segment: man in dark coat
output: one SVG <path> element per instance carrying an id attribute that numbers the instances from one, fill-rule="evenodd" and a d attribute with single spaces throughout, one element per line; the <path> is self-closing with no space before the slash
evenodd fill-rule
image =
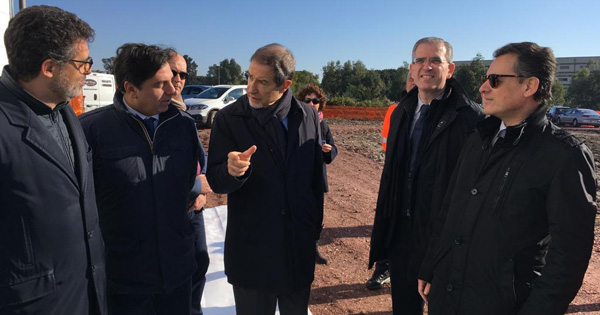
<path id="1" fill-rule="evenodd" d="M 94 32 L 89 25 L 73 14 L 54 7 L 32 6 L 19 12 L 10 22 L 5 34 L 5 42 L 9 63 L 4 69 L 0 81 L 0 237 L 0 314 L 107 314 L 105 291 L 104 245 L 98 224 L 90 150 L 80 125 L 67 101 L 79 94 L 92 65 L 87 42 L 93 38 Z"/>
<path id="2" fill-rule="evenodd" d="M 490 117 L 478 124 L 477 131 L 468 138 L 451 181 L 446 199 L 419 277 L 419 291 L 429 302 L 429 314 L 548 314 L 563 314 L 581 286 L 592 250 L 596 209 L 596 180 L 592 153 L 584 144 L 546 119 L 546 104 L 551 100 L 551 88 L 556 68 L 556 62 L 551 49 L 528 42 L 507 45 L 494 52 L 495 57 L 480 88 L 484 110 Z"/>
<path id="3" fill-rule="evenodd" d="M 321 231 L 323 199 L 323 174 L 318 115 L 314 109 L 294 98 L 290 88 L 295 66 L 294 57 L 286 48 L 278 44 L 270 44 L 257 50 L 252 57 L 248 71 L 248 94 L 223 109 L 216 115 L 211 134 L 207 178 L 213 191 L 228 194 L 228 222 L 225 244 L 225 273 L 233 286 L 237 314 L 274 314 L 278 302 L 281 314 L 306 314 L 311 284 L 314 278 L 315 245 Z"/>
<path id="4" fill-rule="evenodd" d="M 438 213 L 449 180 L 459 155 L 460 149 L 468 135 L 474 128 L 480 114 L 480 107 L 469 100 L 460 84 L 451 77 L 455 67 L 452 61 L 452 46 L 441 38 L 429 37 L 420 40 L 414 45 L 410 70 L 417 88 L 412 89 L 401 101 L 392 115 L 384 167 L 382 175 L 371 241 L 369 268 L 375 262 L 386 258 L 390 259 L 393 310 L 395 314 L 422 314 L 423 302 L 416 289 L 418 272 L 431 235 L 430 218 Z"/>
<path id="5" fill-rule="evenodd" d="M 184 115 L 170 102 L 175 90 L 171 81 L 173 74 L 168 63 L 168 51 L 152 45 L 136 44 L 125 44 L 119 48 L 114 62 L 116 83 L 119 88 L 114 97 L 114 104 L 82 115 L 81 122 L 87 139 L 93 151 L 96 191 L 101 227 L 105 237 L 107 252 L 108 304 L 111 314 L 174 314 L 189 315 L 191 303 L 191 277 L 196 268 L 192 230 L 188 214 L 189 195 L 197 173 L 199 150 L 199 141 L 193 121 Z"/>

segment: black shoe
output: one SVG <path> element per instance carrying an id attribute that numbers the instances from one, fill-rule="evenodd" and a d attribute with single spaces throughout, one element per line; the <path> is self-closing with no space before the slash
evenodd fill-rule
<path id="1" fill-rule="evenodd" d="M 318 247 L 316 247 L 316 251 L 315 262 L 318 264 L 326 265 L 328 264 L 328 260 L 320 253 Z"/>
<path id="2" fill-rule="evenodd" d="M 386 270 L 382 273 L 378 273 L 377 270 L 376 270 L 371 278 L 366 283 L 366 287 L 370 290 L 375 290 L 382 289 L 384 284 L 390 282 L 390 275 L 389 270 Z"/>

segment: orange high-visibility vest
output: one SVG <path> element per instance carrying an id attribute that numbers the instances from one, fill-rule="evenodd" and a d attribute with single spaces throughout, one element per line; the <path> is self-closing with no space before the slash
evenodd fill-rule
<path id="1" fill-rule="evenodd" d="M 397 104 L 391 104 L 388 109 L 385 116 L 383 124 L 383 126 L 381 134 L 381 144 L 383 148 L 384 152 L 386 151 L 388 134 L 389 132 L 391 115 L 397 106 Z"/>
<path id="2" fill-rule="evenodd" d="M 70 104 L 73 108 L 74 111 L 77 117 L 78 116 L 84 113 L 84 96 L 82 92 L 81 94 L 75 97 L 70 100 Z"/>

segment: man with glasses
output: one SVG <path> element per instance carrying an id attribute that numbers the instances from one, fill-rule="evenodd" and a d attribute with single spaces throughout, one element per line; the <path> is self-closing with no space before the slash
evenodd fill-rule
<path id="1" fill-rule="evenodd" d="M 556 61 L 551 49 L 529 42 L 509 44 L 495 51 L 493 61 L 479 90 L 482 94 L 484 113 L 490 116 L 478 124 L 477 129 L 467 140 L 450 184 L 445 204 L 435 226 L 435 232 L 419 277 L 419 292 L 429 300 L 429 314 L 563 314 L 581 286 L 592 250 L 596 209 L 596 178 L 592 153 L 581 141 L 547 121 L 545 114 L 547 105 L 551 99 L 551 86 L 555 79 Z"/>
<path id="2" fill-rule="evenodd" d="M 88 44 L 94 37 L 94 30 L 75 15 L 55 7 L 33 6 L 22 10 L 10 21 L 4 37 L 9 64 L 4 67 L 0 82 L 0 212 L 0 314 L 107 314 L 104 246 L 98 220 L 89 148 L 80 125 L 68 101 L 79 94 L 92 65 Z"/>
<path id="3" fill-rule="evenodd" d="M 316 243 L 320 235 L 323 211 L 323 180 L 322 153 L 319 134 L 319 120 L 317 112 L 308 105 L 295 99 L 290 88 L 295 70 L 295 61 L 291 52 L 279 44 L 271 44 L 258 49 L 251 58 L 248 70 L 248 93 L 218 112 L 215 118 L 211 134 L 207 176 L 212 189 L 218 193 L 228 194 L 228 218 L 225 245 L 225 273 L 233 288 L 237 315 L 274 314 L 278 303 L 281 315 L 307 314 L 307 310 L 311 284 L 314 278 Z"/>
<path id="4" fill-rule="evenodd" d="M 451 77 L 455 68 L 452 62 L 452 46 L 441 38 L 427 37 L 415 42 L 412 53 L 413 61 L 409 67 L 416 86 L 401 101 L 391 117 L 385 162 L 381 180 L 371 241 L 369 268 L 377 261 L 389 258 L 392 290 L 393 314 L 423 314 L 423 301 L 417 292 L 417 275 L 431 236 L 431 220 L 437 216 L 451 175 L 465 139 L 474 127 L 480 113 L 480 107 L 469 99 L 461 85 Z"/>
<path id="5" fill-rule="evenodd" d="M 195 124 L 172 104 L 171 100 L 176 91 L 172 84 L 173 73 L 168 63 L 169 53 L 157 46 L 140 44 L 125 44 L 118 48 L 114 62 L 115 78 L 118 88 L 114 97 L 114 104 L 83 114 L 80 118 L 87 140 L 92 148 L 97 202 L 100 215 L 100 222 L 105 238 L 107 253 L 108 307 L 112 315 L 159 314 L 189 315 L 191 302 L 191 277 L 196 268 L 193 234 L 188 212 L 191 189 L 197 174 L 200 149 Z"/>

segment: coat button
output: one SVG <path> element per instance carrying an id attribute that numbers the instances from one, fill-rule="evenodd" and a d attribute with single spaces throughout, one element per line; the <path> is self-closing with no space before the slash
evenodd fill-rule
<path id="1" fill-rule="evenodd" d="M 281 212 L 282 215 L 285 215 L 286 214 L 286 210 L 284 207 Z"/>
<path id="2" fill-rule="evenodd" d="M 448 284 L 446 288 L 446 289 L 448 292 L 452 292 L 453 290 L 453 286 L 452 284 Z"/>
<path id="3" fill-rule="evenodd" d="M 478 190 L 475 188 L 474 187 L 471 191 L 471 193 L 473 196 L 478 194 Z"/>
<path id="4" fill-rule="evenodd" d="M 484 144 L 482 147 L 482 150 L 486 151 L 487 149 L 488 151 L 489 145 L 488 144 Z"/>
<path id="5" fill-rule="evenodd" d="M 454 241 L 455 244 L 457 245 L 461 245 L 463 243 L 462 239 L 458 238 L 457 237 Z"/>
<path id="6" fill-rule="evenodd" d="M 91 239 L 93 238 L 93 231 L 90 231 L 86 234 L 88 234 L 88 238 Z"/>
<path id="7" fill-rule="evenodd" d="M 92 273 L 95 273 L 96 268 L 95 265 L 92 265 L 91 268 Z"/>

